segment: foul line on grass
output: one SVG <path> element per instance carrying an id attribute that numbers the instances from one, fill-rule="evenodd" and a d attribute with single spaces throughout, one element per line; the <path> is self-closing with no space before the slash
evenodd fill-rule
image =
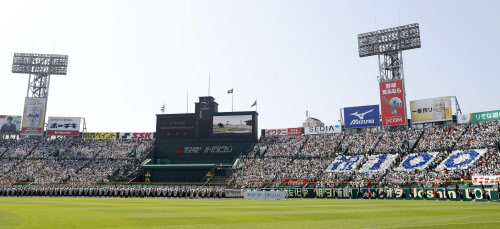
<path id="1" fill-rule="evenodd" d="M 386 227 L 368 228 L 364 228 L 367 229 L 377 229 L 394 228 L 399 228 L 416 227 L 425 227 L 440 226 L 455 225 L 472 224 L 492 223 L 495 223 L 500 222 L 500 221 L 484 221 L 482 222 L 477 222 L 459 223 L 439 224 L 420 225 L 410 225 L 402 226 Z"/>

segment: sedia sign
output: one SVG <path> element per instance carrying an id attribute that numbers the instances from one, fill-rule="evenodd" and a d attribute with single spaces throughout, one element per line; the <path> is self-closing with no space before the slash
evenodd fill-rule
<path id="1" fill-rule="evenodd" d="M 304 130 L 305 135 L 322 134 L 326 134 L 341 133 L 341 127 L 338 125 L 334 125 L 336 126 L 326 126 L 310 127 L 306 127 Z"/>

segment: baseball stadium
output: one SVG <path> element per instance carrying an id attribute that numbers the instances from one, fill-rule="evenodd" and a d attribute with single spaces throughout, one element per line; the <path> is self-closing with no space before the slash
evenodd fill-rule
<path id="1" fill-rule="evenodd" d="M 372 72 L 363 81 L 335 86 L 325 91 L 294 90 L 296 77 L 278 83 L 271 77 L 261 81 L 262 87 L 247 89 L 256 95 L 273 88 L 269 97 L 255 96 L 243 101 L 233 97 L 257 78 L 242 77 L 240 85 L 221 89 L 216 73 L 209 73 L 185 86 L 187 90 L 202 85 L 203 90 L 193 90 L 197 99 L 193 102 L 178 95 L 156 100 L 147 92 L 163 77 L 129 80 L 125 77 L 115 84 L 103 82 L 105 87 L 144 90 L 140 100 L 99 90 L 102 86 L 84 87 L 79 72 L 95 64 L 72 49 L 50 52 L 4 50 L 0 55 L 8 55 L 9 61 L 0 65 L 0 82 L 10 89 L 23 92 L 8 97 L 24 101 L 22 109 L 2 98 L 0 115 L 0 228 L 394 228 L 500 228 L 500 105 L 494 91 L 478 90 L 475 95 L 499 107 L 488 109 L 475 108 L 467 98 L 473 84 L 449 83 L 443 87 L 452 88 L 455 95 L 430 93 L 422 85 L 433 83 L 412 74 L 412 68 L 424 68 L 422 60 L 428 58 L 426 42 L 444 35 L 425 28 L 426 23 L 391 23 L 398 26 L 363 30 L 357 25 L 349 35 L 349 51 L 355 54 L 353 72 Z M 281 92 L 293 94 L 310 102 L 298 109 L 306 111 L 305 119 L 275 111 L 289 106 L 302 106 L 302 101 L 284 102 Z M 144 100 L 155 101 L 154 112 L 136 118 L 149 121 L 133 125 L 120 115 L 142 109 Z M 336 111 L 314 114 L 339 117 L 327 124 L 309 113 L 308 106 L 317 100 Z M 205 3 L 173 1 L 180 15 L 190 15 Z M 181 76 L 168 76 L 168 83 L 161 86 L 166 91 L 176 91 L 181 85 Z M 215 5 L 226 6 L 240 13 L 248 11 L 231 4 L 254 5 L 249 2 L 232 3 L 216 1 Z M 159 5 L 145 11 L 140 7 L 129 12 L 147 13 L 162 9 Z M 93 92 L 99 92 L 104 103 L 85 96 Z M 74 92 L 74 96 L 57 94 L 63 86 Z M 122 106 L 110 114 L 105 106 L 113 106 L 114 100 Z M 398 2 L 399 12 L 411 11 L 404 2 Z M 193 68 L 192 59 L 180 57 L 180 61 Z M 363 90 L 359 84 L 374 85 L 373 90 Z M 326 97 L 338 89 L 343 97 Z M 304 19 L 307 27 L 316 27 L 316 22 Z M 124 4 L 133 8 L 142 4 L 132 1 Z M 500 5 L 493 3 L 488 10 L 500 10 Z M 135 20 L 136 14 L 116 15 Z M 96 83 L 105 76 L 96 70 Z M 28 84 L 20 84 L 11 78 L 28 80 Z M 172 66 L 168 56 L 161 67 Z M 306 8 L 298 14 L 313 16 Z M 121 28 L 122 24 L 115 18 L 112 25 Z M 155 57 L 139 56 L 153 63 Z M 23 3 L 15 6 L 34 7 L 29 3 Z M 120 129 L 114 129 L 113 122 L 119 123 Z M 49 103 L 49 88 L 54 92 Z M 312 6 L 299 0 L 300 6 Z M 132 24 L 130 30 L 142 30 Z M 49 8 L 57 3 L 46 1 Z M 252 26 L 242 19 L 242 26 Z M 96 121 L 95 114 L 106 121 Z M 128 74 L 126 69 L 115 74 Z M 152 66 L 156 74 L 164 74 Z M 44 15 L 34 9 L 35 15 Z M 134 39 L 147 39 L 139 35 Z"/>

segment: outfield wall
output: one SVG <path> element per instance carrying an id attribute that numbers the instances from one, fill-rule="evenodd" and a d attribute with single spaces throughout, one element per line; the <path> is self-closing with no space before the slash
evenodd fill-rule
<path id="1" fill-rule="evenodd" d="M 280 189 L 288 192 L 288 198 L 301 198 L 301 189 L 304 195 L 304 198 L 335 198 L 335 191 L 337 191 L 337 198 L 342 199 L 347 199 L 351 198 L 356 199 L 358 198 L 358 188 L 341 188 L 337 189 L 331 188 L 317 188 L 315 195 L 314 188 L 288 188 L 284 189 Z M 402 199 L 403 193 L 405 193 L 405 199 L 411 199 L 409 193 L 409 188 L 386 188 L 387 198 L 390 199 Z M 491 200 L 499 200 L 497 188 L 491 187 L 485 187 L 485 192 L 489 193 L 491 197 Z M 477 200 L 485 200 L 485 196 L 481 188 L 482 187 L 472 187 L 472 190 L 475 194 Z M 422 200 L 422 188 L 411 188 L 415 196 L 414 200 Z M 455 192 L 455 187 L 448 189 L 448 194 L 451 200 L 459 201 L 460 199 Z M 464 200 L 472 201 L 472 197 L 469 195 L 468 188 L 458 188 L 462 193 Z M 446 200 L 444 193 L 445 192 L 444 188 L 437 188 L 437 192 L 439 196 L 439 200 Z M 434 188 L 425 188 L 425 193 L 429 196 L 434 196 Z M 361 188 L 363 195 L 363 199 L 369 199 L 366 188 Z M 382 190 L 379 190 L 379 199 L 382 195 Z M 425 199 L 429 200 L 437 200 L 433 197 Z M 371 187 L 372 197 L 375 189 Z M 268 187 L 262 190 L 270 190 Z"/>

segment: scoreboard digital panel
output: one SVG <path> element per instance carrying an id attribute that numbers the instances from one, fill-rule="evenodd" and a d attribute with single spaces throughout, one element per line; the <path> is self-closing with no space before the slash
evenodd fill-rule
<path id="1" fill-rule="evenodd" d="M 161 139 L 172 138 L 194 138 L 196 135 L 196 118 L 194 114 L 174 114 L 170 115 L 158 115 L 157 120 L 157 138 Z"/>

